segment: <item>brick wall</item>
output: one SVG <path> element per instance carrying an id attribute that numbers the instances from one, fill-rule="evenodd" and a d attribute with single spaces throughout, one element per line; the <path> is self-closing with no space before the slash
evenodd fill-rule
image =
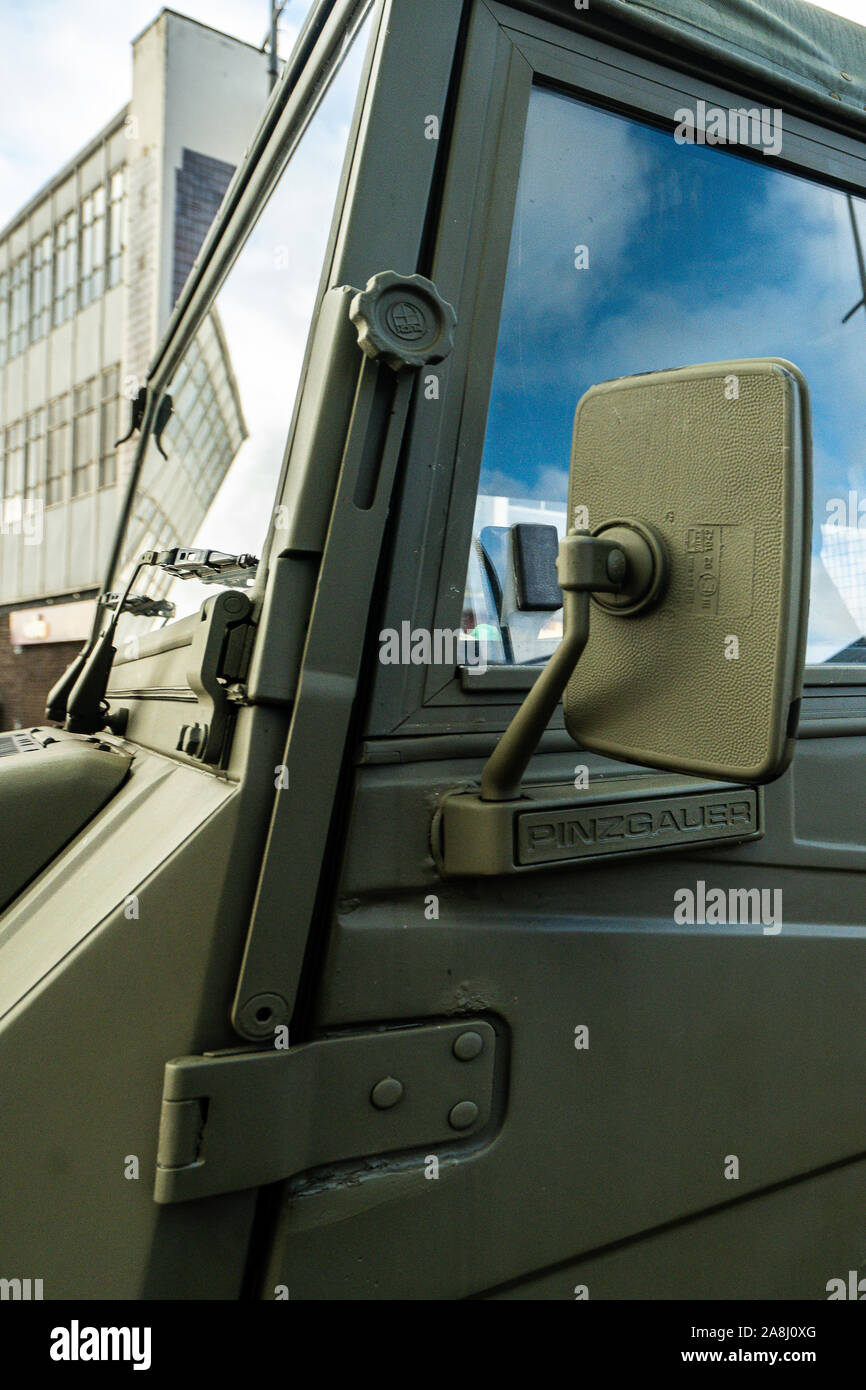
<path id="1" fill-rule="evenodd" d="M 37 644 L 14 649 L 10 642 L 8 613 L 0 616 L 0 730 L 34 727 L 45 723 L 44 709 L 47 692 L 81 649 L 81 642 Z"/>

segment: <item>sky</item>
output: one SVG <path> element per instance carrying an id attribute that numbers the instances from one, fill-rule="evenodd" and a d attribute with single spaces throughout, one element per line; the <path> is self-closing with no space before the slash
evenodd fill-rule
<path id="1" fill-rule="evenodd" d="M 0 223 L 0 227 L 128 101 L 131 87 L 131 40 L 152 21 L 159 9 L 158 0 L 33 0 L 0 0 Z M 178 0 L 174 9 L 260 47 L 269 25 L 269 0 Z M 286 57 L 311 0 L 289 0 L 280 23 L 280 54 Z M 866 0 L 835 0 L 820 7 L 866 24 Z"/>
<path id="2" fill-rule="evenodd" d="M 866 24 L 866 0 L 837 0 L 837 3 L 823 3 L 818 7 L 852 20 L 862 24 Z"/>
<path id="3" fill-rule="evenodd" d="M 131 94 L 131 41 L 154 20 L 162 5 L 157 0 L 13 0 L 0 0 L 0 227 L 4 226 L 16 212 L 126 104 Z M 180 0 L 170 8 L 259 47 L 269 29 L 270 0 Z M 279 54 L 286 58 L 311 0 L 289 0 L 280 23 Z"/>

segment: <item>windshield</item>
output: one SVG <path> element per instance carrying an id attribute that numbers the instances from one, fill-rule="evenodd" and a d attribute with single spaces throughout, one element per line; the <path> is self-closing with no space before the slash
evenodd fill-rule
<path id="1" fill-rule="evenodd" d="M 260 557 L 269 530 L 284 451 L 333 214 L 363 62 L 365 23 L 218 293 L 198 326 L 168 387 L 172 410 L 160 438 L 149 439 L 136 487 L 114 590 L 123 590 L 142 551 L 183 546 Z M 196 611 L 215 586 L 145 569 L 135 582 L 135 590 L 170 602 L 178 619 Z M 130 640 L 169 620 L 125 615 L 120 627 L 121 640 Z"/>

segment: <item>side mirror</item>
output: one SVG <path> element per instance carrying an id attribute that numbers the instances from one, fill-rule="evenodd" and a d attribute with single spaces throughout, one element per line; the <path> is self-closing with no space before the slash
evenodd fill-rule
<path id="1" fill-rule="evenodd" d="M 717 363 L 625 378 L 590 388 L 577 407 L 569 481 L 569 531 L 560 548 L 558 570 L 564 601 L 564 638 L 484 768 L 480 793 L 449 794 L 440 805 L 434 830 L 434 854 L 443 873 L 501 873 L 532 866 L 537 860 L 520 861 L 521 819 L 530 803 L 535 815 L 548 804 L 536 791 L 521 797 L 521 777 L 561 697 L 568 731 L 580 747 L 651 768 L 750 785 L 771 781 L 787 769 L 794 751 L 805 655 L 811 545 L 811 433 L 808 386 L 796 366 L 771 358 Z M 744 839 L 761 833 L 756 817 L 743 819 L 741 798 L 737 824 L 702 838 Z M 682 847 L 674 835 L 624 850 Z M 601 857 L 576 844 L 577 854 L 557 853 L 556 859 Z M 729 824 L 719 811 L 711 819 L 717 831 Z M 662 795 L 659 778 L 643 795 Z M 548 799 L 563 809 L 562 793 Z"/>
<path id="2" fill-rule="evenodd" d="M 611 540 L 628 538 L 617 518 L 631 519 L 661 546 L 666 571 L 660 591 L 644 603 L 629 603 L 627 595 L 598 595 L 592 600 L 590 640 L 565 692 L 566 729 L 582 747 L 630 762 L 726 780 L 760 783 L 779 777 L 793 757 L 805 653 L 811 542 L 811 481 L 808 388 L 800 372 L 788 362 L 766 359 L 700 366 L 624 379 L 592 388 L 579 403 L 575 421 L 569 491 L 569 518 L 588 516 L 592 534 Z"/>

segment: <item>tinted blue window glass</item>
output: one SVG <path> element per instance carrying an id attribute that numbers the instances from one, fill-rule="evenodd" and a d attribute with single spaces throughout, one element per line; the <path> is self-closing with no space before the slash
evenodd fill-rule
<path id="1" fill-rule="evenodd" d="M 503 660 L 542 660 L 556 644 L 562 616 L 501 613 L 507 598 L 496 584 L 496 552 L 502 553 L 502 530 L 518 521 L 546 522 L 564 528 L 571 431 L 576 402 L 591 384 L 623 375 L 730 358 L 778 355 L 802 368 L 811 387 L 815 446 L 815 519 L 808 659 L 866 660 L 866 395 L 863 372 L 866 307 L 843 320 L 863 296 L 852 218 L 866 241 L 863 202 L 729 149 L 676 142 L 672 134 L 596 108 L 558 92 L 536 88 L 530 105 L 482 467 L 464 622 L 494 636 L 496 627 L 507 628 Z"/>

